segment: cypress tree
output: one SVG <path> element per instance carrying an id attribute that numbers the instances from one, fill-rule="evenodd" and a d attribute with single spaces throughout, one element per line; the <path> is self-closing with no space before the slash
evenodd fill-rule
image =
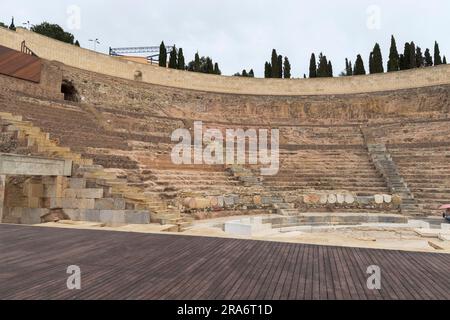
<path id="1" fill-rule="evenodd" d="M 185 70 L 185 60 L 183 52 L 183 50 L 181 47 L 178 51 L 178 69 L 181 70 Z"/>
<path id="2" fill-rule="evenodd" d="M 266 62 L 265 65 L 265 70 L 264 74 L 265 78 L 271 78 L 272 76 L 272 68 L 270 63 L 268 62 Z"/>
<path id="3" fill-rule="evenodd" d="M 80 47 L 80 44 L 78 40 L 76 40 L 74 45 L 78 47 Z"/>
<path id="4" fill-rule="evenodd" d="M 424 59 L 421 48 L 417 46 L 416 51 L 415 59 L 416 61 L 416 67 L 419 68 L 423 67 L 424 65 Z"/>
<path id="5" fill-rule="evenodd" d="M 374 68 L 374 55 L 372 51 L 369 56 L 369 74 L 373 74 L 375 69 Z"/>
<path id="6" fill-rule="evenodd" d="M 290 79 L 291 77 L 291 67 L 288 57 L 285 57 L 284 62 L 284 78 L 286 79 Z"/>
<path id="7" fill-rule="evenodd" d="M 174 46 L 170 54 L 169 59 L 169 68 L 173 69 L 177 69 L 178 65 L 177 60 L 177 50 L 175 46 Z"/>
<path id="8" fill-rule="evenodd" d="M 410 69 L 415 68 L 416 68 L 416 47 L 414 42 L 411 42 L 410 45 L 410 53 L 408 65 L 409 65 Z"/>
<path id="9" fill-rule="evenodd" d="M 328 77 L 333 77 L 333 69 L 331 60 L 329 61 L 328 62 L 327 69 Z"/>
<path id="10" fill-rule="evenodd" d="M 317 77 L 327 77 L 329 76 L 328 63 L 326 56 L 325 56 L 321 53 L 320 52 L 319 59 L 319 64 L 317 70 Z"/>
<path id="11" fill-rule="evenodd" d="M 253 69 L 252 68 L 249 72 L 248 76 L 252 78 L 254 78 L 255 77 Z"/>
<path id="12" fill-rule="evenodd" d="M 427 48 L 425 52 L 425 67 L 429 67 L 433 66 L 433 59 L 430 53 L 430 50 Z"/>
<path id="13" fill-rule="evenodd" d="M 247 71 L 244 69 L 242 72 L 242 77 L 248 77 Z"/>
<path id="14" fill-rule="evenodd" d="M 280 54 L 277 59 L 278 73 L 277 78 L 283 78 L 283 58 Z"/>
<path id="15" fill-rule="evenodd" d="M 364 65 L 363 60 L 360 54 L 358 54 L 355 63 L 354 71 L 354 75 L 365 75 L 366 73 Z"/>
<path id="16" fill-rule="evenodd" d="M 16 31 L 16 28 L 14 22 L 14 17 L 12 17 L 12 19 L 11 23 L 9 27 L 10 30 L 15 31 Z"/>
<path id="17" fill-rule="evenodd" d="M 201 72 L 201 65 L 200 58 L 198 52 L 195 54 L 194 65 L 194 72 Z"/>
<path id="18" fill-rule="evenodd" d="M 346 57 L 345 61 L 346 65 L 346 69 L 345 74 L 347 76 L 352 76 L 353 74 L 352 64 L 351 61 L 349 61 Z"/>
<path id="19" fill-rule="evenodd" d="M 405 70 L 407 69 L 406 64 L 405 58 L 403 54 L 400 54 L 399 59 L 399 69 L 401 70 Z"/>
<path id="20" fill-rule="evenodd" d="M 403 60 L 403 65 L 400 65 L 400 69 L 403 70 L 406 70 L 411 68 L 410 61 L 411 63 L 410 58 L 411 55 L 410 50 L 410 45 L 409 43 L 405 43 L 404 49 Z M 403 69 L 402 68 L 403 66 Z"/>
<path id="21" fill-rule="evenodd" d="M 393 35 L 391 37 L 391 44 L 389 57 L 388 66 L 388 72 L 394 72 L 399 70 L 399 56 L 397 48 L 395 39 Z"/>
<path id="22" fill-rule="evenodd" d="M 372 68 L 373 66 L 373 72 L 370 73 L 383 73 L 384 71 L 382 55 L 380 47 L 378 43 L 376 43 L 373 50 L 373 63 Z"/>
<path id="23" fill-rule="evenodd" d="M 305 80 L 307 78 L 306 74 L 304 74 L 303 77 Z"/>
<path id="24" fill-rule="evenodd" d="M 350 60 L 349 63 L 349 67 L 348 74 L 346 75 L 352 76 L 354 75 L 353 72 L 352 62 Z"/>
<path id="25" fill-rule="evenodd" d="M 271 77 L 274 78 L 278 78 L 279 72 L 280 67 L 281 69 L 281 64 L 279 67 L 278 62 L 278 57 L 277 53 L 275 49 L 273 49 L 272 54 L 271 60 L 272 72 Z"/>
<path id="26" fill-rule="evenodd" d="M 221 71 L 217 62 L 214 64 L 214 74 L 219 75 L 221 75 Z"/>
<path id="27" fill-rule="evenodd" d="M 209 57 L 207 57 L 206 60 L 206 73 L 210 74 L 214 74 L 214 67 L 212 59 Z"/>
<path id="28" fill-rule="evenodd" d="M 317 76 L 317 67 L 316 58 L 314 53 L 312 53 L 311 56 L 310 61 L 309 74 L 309 78 L 316 78 Z"/>
<path id="29" fill-rule="evenodd" d="M 439 46 L 437 42 L 438 41 L 435 41 L 434 52 L 434 65 L 436 66 L 442 64 L 442 60 L 441 59 Z"/>
<path id="30" fill-rule="evenodd" d="M 160 45 L 159 54 L 159 66 L 162 67 L 167 67 L 167 51 L 163 40 Z"/>
<path id="31" fill-rule="evenodd" d="M 443 59 L 443 64 L 447 64 L 446 56 L 444 56 Z"/>

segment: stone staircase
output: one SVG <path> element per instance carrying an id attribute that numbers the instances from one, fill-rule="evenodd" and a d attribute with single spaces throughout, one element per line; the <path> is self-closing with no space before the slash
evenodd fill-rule
<path id="1" fill-rule="evenodd" d="M 174 224 L 183 227 L 186 223 L 180 216 L 179 211 L 172 208 L 168 208 L 166 202 L 155 195 L 145 194 L 141 188 L 127 184 L 126 179 L 117 177 L 116 173 L 105 170 L 102 166 L 94 165 L 92 159 L 83 158 L 81 154 L 74 152 L 69 148 L 59 146 L 56 142 L 51 140 L 49 133 L 42 132 L 40 128 L 33 126 L 33 123 L 29 121 L 23 121 L 22 116 L 17 116 L 10 113 L 0 112 L 0 120 L 4 132 L 16 132 L 18 140 L 25 142 L 16 148 L 15 153 L 29 154 L 41 156 L 68 159 L 73 161 L 74 168 L 73 177 L 86 179 L 89 184 L 99 187 L 105 187 L 113 198 L 123 198 L 126 203 L 126 207 L 133 210 L 150 210 L 152 221 L 164 224 Z"/>
<path id="2" fill-rule="evenodd" d="M 384 178 L 391 192 L 391 193 L 400 195 L 402 199 L 401 212 L 408 215 L 423 215 L 423 207 L 415 201 L 414 195 L 411 191 L 401 175 L 391 155 L 384 144 L 367 144 L 368 150 L 373 163 L 378 171 Z"/>

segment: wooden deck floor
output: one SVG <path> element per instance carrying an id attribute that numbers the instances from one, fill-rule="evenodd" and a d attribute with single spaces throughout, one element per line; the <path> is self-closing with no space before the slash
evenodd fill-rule
<path id="1" fill-rule="evenodd" d="M 47 228 L 6 225 L 0 225 L 0 299 L 190 299 L 404 299 L 448 299 L 450 294 L 450 278 L 448 274 L 450 263 L 450 255 L 320 246 L 230 239 L 179 236 Z M 369 265 L 379 265 L 382 273 L 381 290 L 368 290 L 366 284 L 367 277 L 366 270 Z M 66 286 L 67 277 L 66 270 L 69 265 L 78 265 L 81 269 L 81 290 L 75 291 L 68 290 Z"/>

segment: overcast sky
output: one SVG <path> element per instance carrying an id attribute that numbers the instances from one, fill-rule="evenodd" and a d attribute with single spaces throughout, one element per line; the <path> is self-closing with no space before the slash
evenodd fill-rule
<path id="1" fill-rule="evenodd" d="M 293 77 L 300 77 L 308 73 L 310 53 L 323 51 L 333 63 L 335 76 L 344 69 L 346 56 L 353 61 L 358 53 L 362 54 L 366 67 L 369 54 L 375 42 L 380 42 L 385 65 L 387 61 L 391 34 L 395 35 L 399 51 L 403 51 L 404 42 L 412 40 L 424 50 L 428 48 L 433 49 L 434 40 L 439 41 L 441 52 L 450 58 L 450 0 L 429 0 L 425 1 L 409 0 L 325 0 L 304 1 L 232 0 L 84 0 L 42 0 L 38 1 L 24 0 L 0 0 L 0 21 L 9 24 L 12 15 L 16 18 L 16 27 L 29 20 L 33 25 L 45 21 L 56 23 L 74 34 L 83 47 L 93 48 L 93 44 L 87 39 L 99 38 L 101 43 L 96 50 L 107 53 L 109 47 L 140 46 L 159 45 L 162 39 L 168 44 L 174 44 L 184 49 L 186 61 L 191 61 L 197 49 L 201 55 L 209 55 L 220 64 L 223 74 L 230 75 L 243 69 L 254 69 L 257 76 L 263 76 L 265 61 L 270 59 L 272 48 L 276 48 L 279 54 L 287 55 L 291 61 Z M 81 13 L 77 19 L 77 7 Z"/>

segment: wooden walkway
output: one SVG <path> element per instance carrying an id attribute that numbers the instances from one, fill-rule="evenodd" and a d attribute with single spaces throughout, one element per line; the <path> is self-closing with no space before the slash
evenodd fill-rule
<path id="1" fill-rule="evenodd" d="M 450 299 L 450 255 L 349 248 L 214 238 L 65 229 L 4 225 L 0 225 L 0 299 L 209 299 L 423 299 Z M 67 276 L 66 271 L 69 264 L 81 267 L 81 290 L 69 291 L 66 286 Z M 366 285 L 367 277 L 366 270 L 369 265 L 381 266 L 381 290 L 369 290 Z"/>

